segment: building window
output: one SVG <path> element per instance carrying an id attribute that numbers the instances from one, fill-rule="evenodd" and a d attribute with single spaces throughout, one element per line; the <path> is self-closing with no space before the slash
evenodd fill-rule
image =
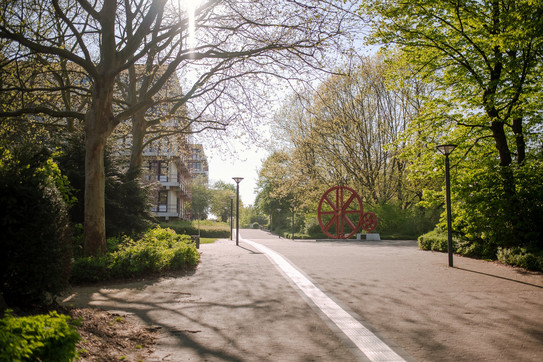
<path id="1" fill-rule="evenodd" d="M 167 212 L 168 195 L 168 191 L 159 191 L 158 196 L 158 212 Z"/>
<path id="2" fill-rule="evenodd" d="M 165 182 L 168 181 L 168 162 L 166 161 L 162 161 L 154 160 L 149 162 L 149 170 L 150 180 L 157 180 Z"/>

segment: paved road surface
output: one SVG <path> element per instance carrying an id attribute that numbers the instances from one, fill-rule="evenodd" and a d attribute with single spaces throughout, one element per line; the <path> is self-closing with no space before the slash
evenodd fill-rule
<path id="1" fill-rule="evenodd" d="M 240 246 L 227 239 L 201 245 L 202 260 L 197 270 L 191 275 L 101 288 L 78 288 L 68 302 L 78 305 L 89 305 L 136 314 L 144 323 L 162 326 L 162 337 L 151 360 L 188 361 L 356 361 L 369 359 L 300 289 L 263 251 L 242 239 L 248 239 L 277 252 L 337 304 L 406 360 L 435 361 L 543 361 L 543 275 L 527 274 L 495 263 L 455 257 L 455 268 L 447 267 L 447 254 L 419 251 L 413 241 L 375 241 L 324 242 L 284 240 L 263 231 L 242 230 Z"/>

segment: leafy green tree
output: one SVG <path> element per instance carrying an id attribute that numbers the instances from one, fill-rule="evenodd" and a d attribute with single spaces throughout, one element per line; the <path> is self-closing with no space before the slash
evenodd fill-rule
<path id="1" fill-rule="evenodd" d="M 293 170 L 291 160 L 286 152 L 282 151 L 276 151 L 269 156 L 264 162 L 259 172 L 259 178 L 257 184 L 259 191 L 255 201 L 257 209 L 261 214 L 272 215 L 277 214 L 278 209 L 286 210 L 294 200 L 294 195 L 297 190 L 293 176 Z"/>
<path id="2" fill-rule="evenodd" d="M 410 177 L 416 180 L 438 180 L 442 185 L 443 157 L 435 152 L 435 145 L 446 143 L 459 144 L 458 149 L 451 155 L 453 195 L 454 230 L 469 244 L 463 247 L 467 254 L 495 256 L 497 245 L 528 245 L 536 234 L 540 240 L 541 230 L 537 222 L 533 222 L 535 213 L 531 207 L 522 207 L 528 198 L 533 205 L 541 205 L 542 201 L 538 180 L 542 155 L 539 149 L 541 134 L 541 73 L 543 42 L 543 3 L 526 0 L 443 1 L 415 0 L 409 2 L 372 0 L 361 5 L 361 13 L 368 15 L 373 30 L 368 40 L 374 43 L 384 43 L 396 56 L 404 70 L 402 80 L 419 79 L 430 85 L 433 90 L 432 94 L 420 94 L 421 114 L 412 121 L 400 140 L 405 144 L 404 155 L 410 162 Z M 424 203 L 443 203 L 443 192 L 434 192 L 430 182 L 426 182 Z"/>
<path id="3" fill-rule="evenodd" d="M 208 185 L 202 176 L 197 178 L 193 179 L 192 188 L 192 202 L 191 200 L 192 212 L 193 218 L 199 217 L 206 220 L 210 209 L 211 201 L 211 191 Z"/>
<path id="4" fill-rule="evenodd" d="M 534 131 L 534 126 L 540 122 L 539 110 L 541 82 L 540 76 L 543 42 L 543 4 L 538 1 L 525 0 L 443 1 L 426 0 L 400 1 L 371 0 L 364 3 L 361 8 L 372 19 L 373 33 L 368 40 L 386 44 L 400 50 L 412 66 L 412 71 L 437 86 L 440 94 L 428 105 L 433 122 L 433 129 L 439 128 L 442 136 L 434 135 L 436 142 L 476 142 L 485 138 L 492 137 L 501 166 L 509 166 L 515 157 L 517 163 L 522 163 L 526 157 L 526 145 Z"/>
<path id="5" fill-rule="evenodd" d="M 213 186 L 211 190 L 211 213 L 217 216 L 221 221 L 226 222 L 229 220 L 230 215 L 231 197 L 235 197 L 236 193 L 236 188 L 233 184 L 229 184 L 222 181 L 217 181 Z M 240 197 L 240 210 L 244 207 Z M 236 207 L 234 198 L 234 208 L 233 212 L 235 215 L 235 209 Z"/>

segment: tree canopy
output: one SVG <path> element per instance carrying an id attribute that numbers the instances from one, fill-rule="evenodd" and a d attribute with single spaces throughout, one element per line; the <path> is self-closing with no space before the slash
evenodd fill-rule
<path id="1" fill-rule="evenodd" d="M 437 86 L 438 95 L 427 106 L 429 110 L 428 125 L 440 130 L 433 135 L 433 144 L 452 142 L 465 143 L 467 148 L 487 138 L 492 138 L 501 166 L 508 166 L 514 161 L 521 163 L 526 159 L 526 150 L 540 135 L 541 130 L 534 127 L 540 122 L 541 80 L 540 76 L 543 45 L 543 6 L 541 2 L 528 0 L 440 1 L 420 0 L 408 1 L 394 1 L 370 0 L 361 5 L 361 11 L 371 19 L 372 32 L 368 39 L 374 43 L 381 43 L 400 51 L 408 60 L 412 68 L 408 76 L 418 76 Z"/>
<path id="2" fill-rule="evenodd" d="M 164 99 L 155 97 L 173 75 L 181 76 L 182 95 L 168 100 L 172 105 L 168 111 L 175 112 L 192 99 L 196 117 L 204 129 L 209 124 L 227 125 L 238 121 L 251 104 L 250 97 L 260 87 L 246 87 L 244 81 L 262 80 L 277 75 L 284 77 L 302 73 L 308 68 L 321 68 L 324 51 L 342 35 L 347 12 L 332 2 L 278 0 L 262 2 L 223 0 L 204 1 L 197 9 L 187 9 L 183 3 L 160 0 L 131 0 L 123 2 L 108 0 L 93 3 L 86 0 L 48 1 L 7 2 L 0 11 L 0 34 L 3 69 L 0 93 L 13 107 L 0 110 L 0 117 L 19 117 L 30 114 L 37 121 L 53 116 L 61 127 L 77 121 L 84 123 L 86 148 L 85 181 L 85 251 L 92 256 L 105 251 L 104 179 L 104 148 L 108 139 L 119 124 L 154 106 L 160 106 Z M 146 70 L 153 72 L 161 68 L 155 75 L 130 84 L 132 97 L 120 105 L 115 103 L 118 80 L 138 64 L 146 64 Z"/>

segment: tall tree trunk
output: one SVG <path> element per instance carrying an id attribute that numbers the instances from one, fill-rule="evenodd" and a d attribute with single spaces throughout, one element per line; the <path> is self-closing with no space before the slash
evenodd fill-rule
<path id="1" fill-rule="evenodd" d="M 492 133 L 495 143 L 495 147 L 497 148 L 500 160 L 500 166 L 509 166 L 512 161 L 511 153 L 509 149 L 503 123 L 499 121 L 492 121 L 490 129 L 491 129 Z"/>
<path id="2" fill-rule="evenodd" d="M 525 143 L 523 134 L 522 117 L 518 117 L 514 119 L 513 118 L 512 129 L 514 133 L 517 151 L 517 163 L 522 164 L 525 159 Z"/>
<path id="3" fill-rule="evenodd" d="M 84 250 L 86 255 L 91 256 L 104 255 L 106 247 L 105 222 L 105 181 L 104 158 L 104 150 L 107 138 L 102 134 L 97 134 L 91 131 L 86 131 L 85 181 L 84 212 Z"/>
<path id="4" fill-rule="evenodd" d="M 143 156 L 144 140 L 146 129 L 145 112 L 139 112 L 134 115 L 133 119 L 132 132 L 132 140 L 131 153 L 130 164 L 128 174 L 135 176 L 140 175 L 142 167 L 143 161 Z"/>
<path id="5" fill-rule="evenodd" d="M 84 251 L 86 255 L 91 256 L 103 255 L 106 250 L 105 207 L 105 184 L 104 153 L 107 141 L 116 124 L 113 115 L 113 78 L 105 77 L 96 83 L 93 95 L 93 102 L 91 108 L 86 116 L 85 125 L 85 140 L 86 146 L 85 169 L 84 224 Z"/>

